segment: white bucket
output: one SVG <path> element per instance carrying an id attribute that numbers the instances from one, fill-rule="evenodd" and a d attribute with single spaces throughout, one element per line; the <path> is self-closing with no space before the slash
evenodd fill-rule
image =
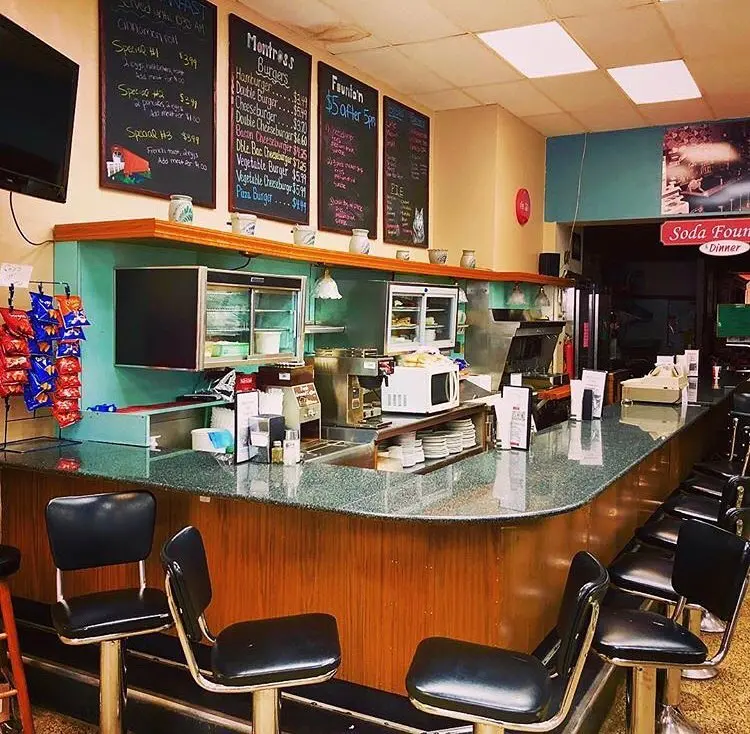
<path id="1" fill-rule="evenodd" d="M 256 354 L 280 354 L 280 348 L 282 330 L 276 330 L 271 329 L 267 330 L 256 330 L 254 335 L 255 345 L 255 350 Z"/>

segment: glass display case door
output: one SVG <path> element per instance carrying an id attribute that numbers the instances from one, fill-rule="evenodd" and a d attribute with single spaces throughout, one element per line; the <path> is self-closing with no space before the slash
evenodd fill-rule
<path id="1" fill-rule="evenodd" d="M 252 335 L 251 352 L 252 356 L 271 355 L 296 355 L 298 335 L 298 292 L 280 289 L 263 289 L 259 288 L 252 291 Z"/>
<path id="2" fill-rule="evenodd" d="M 390 290 L 390 299 L 388 311 L 388 335 L 386 348 L 387 352 L 411 351 L 423 343 L 424 307 L 424 296 L 423 289 L 394 289 Z"/>
<path id="3" fill-rule="evenodd" d="M 204 361 L 207 366 L 239 361 L 248 358 L 251 344 L 250 314 L 251 306 L 249 289 L 242 287 L 234 287 L 227 285 L 208 284 L 206 288 L 206 298 L 204 354 Z"/>
<path id="4" fill-rule="evenodd" d="M 424 341 L 427 346 L 433 345 L 442 348 L 454 345 L 456 336 L 455 332 L 456 324 L 456 297 L 451 295 L 432 295 L 428 292 L 425 297 Z"/>

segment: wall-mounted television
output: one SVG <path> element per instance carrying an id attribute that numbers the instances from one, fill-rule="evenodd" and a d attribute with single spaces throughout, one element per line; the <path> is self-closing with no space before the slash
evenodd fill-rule
<path id="1" fill-rule="evenodd" d="M 0 188 L 54 201 L 66 202 L 69 166 L 79 69 L 78 65 L 4 16 L 0 14 L 0 146 Z"/>

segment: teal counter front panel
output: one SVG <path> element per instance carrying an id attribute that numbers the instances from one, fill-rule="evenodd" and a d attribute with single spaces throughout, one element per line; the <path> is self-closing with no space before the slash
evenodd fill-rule
<path id="1" fill-rule="evenodd" d="M 664 126 L 639 129 L 548 138 L 546 149 L 545 221 L 562 223 L 622 221 L 661 218 L 661 188 L 662 150 Z M 577 208 L 579 173 L 581 182 L 580 201 Z"/>

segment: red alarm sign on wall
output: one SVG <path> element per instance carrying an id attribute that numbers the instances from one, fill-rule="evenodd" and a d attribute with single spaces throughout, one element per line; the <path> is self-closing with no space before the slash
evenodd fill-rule
<path id="1" fill-rule="evenodd" d="M 523 226 L 529 221 L 531 214 L 531 200 L 530 195 L 527 189 L 521 187 L 516 194 L 515 207 L 516 215 L 518 223 Z"/>

